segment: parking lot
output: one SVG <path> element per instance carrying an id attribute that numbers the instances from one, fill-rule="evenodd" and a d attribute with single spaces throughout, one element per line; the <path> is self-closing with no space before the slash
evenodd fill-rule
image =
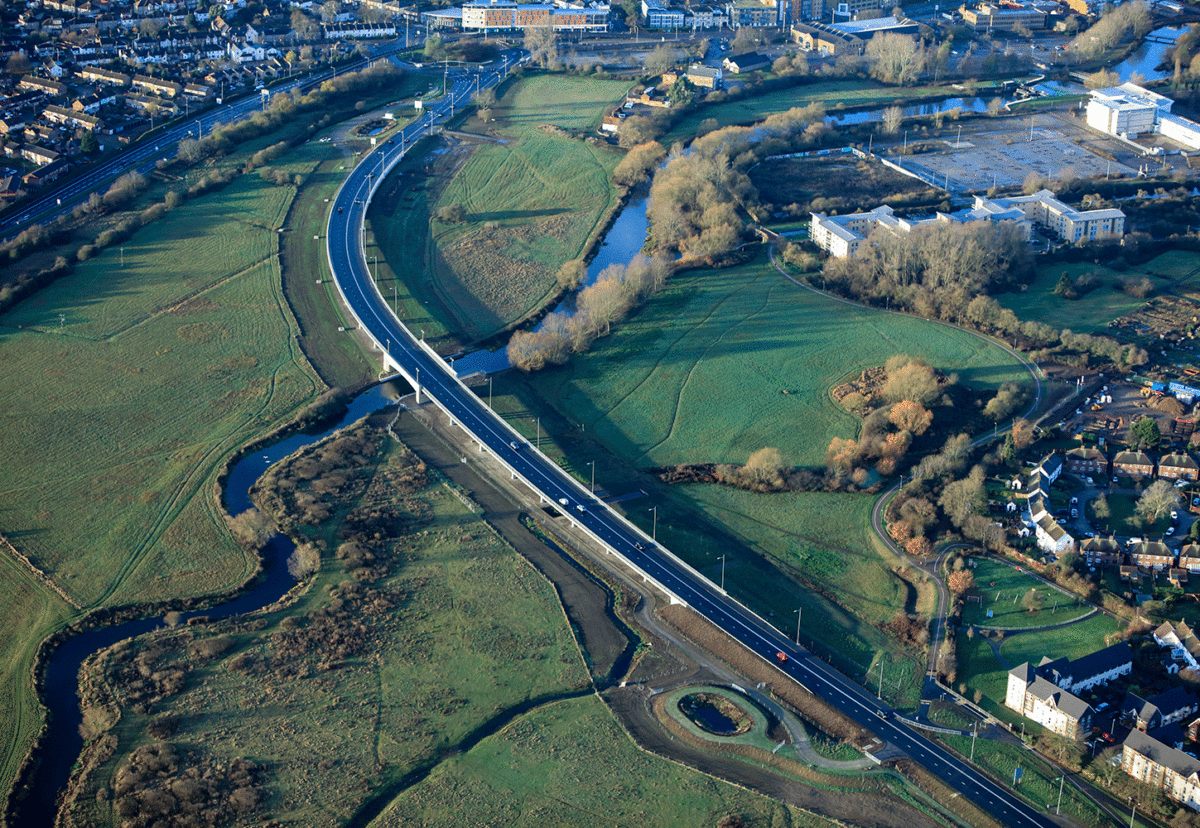
<path id="1" fill-rule="evenodd" d="M 1064 111 L 964 124 L 960 140 L 956 130 L 944 129 L 941 134 L 945 147 L 944 151 L 903 157 L 902 165 L 935 185 L 953 192 L 1021 186 L 1031 174 L 1048 178 L 1069 178 L 1114 175 L 1136 176 L 1138 163 L 1128 146 L 1088 130 L 1081 120 Z"/>

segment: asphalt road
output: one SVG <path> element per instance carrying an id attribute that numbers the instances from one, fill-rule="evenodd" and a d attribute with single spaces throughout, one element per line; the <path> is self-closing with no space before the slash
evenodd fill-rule
<path id="1" fill-rule="evenodd" d="M 416 339 L 392 313 L 371 278 L 360 244 L 365 211 L 380 175 L 400 160 L 402 149 L 428 130 L 428 117 L 405 128 L 403 141 L 385 144 L 365 156 L 343 184 L 331 206 L 327 235 L 327 253 L 338 290 L 363 329 L 387 352 L 389 360 L 411 378 L 458 423 L 547 500 L 562 505 L 562 510 L 600 542 L 669 592 L 848 717 L 883 738 L 999 820 L 1010 826 L 1049 826 L 1061 824 L 1023 802 L 892 716 L 892 710 L 850 679 L 820 661 L 617 515 L 583 486 L 535 450 L 454 376 L 444 361 Z M 429 107 L 434 120 L 448 115 L 452 101 L 461 106 L 475 89 L 474 76 L 458 75 L 446 99 Z M 480 78 L 482 88 L 497 83 L 501 73 L 494 71 Z"/>

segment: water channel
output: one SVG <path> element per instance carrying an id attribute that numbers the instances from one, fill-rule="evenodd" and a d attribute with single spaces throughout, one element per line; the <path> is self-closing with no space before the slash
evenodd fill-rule
<path id="1" fill-rule="evenodd" d="M 1125 60 L 1111 68 L 1116 73 L 1122 82 L 1129 81 L 1134 74 L 1140 74 L 1147 80 L 1155 80 L 1169 78 L 1173 73 L 1173 66 L 1163 71 L 1156 69 L 1177 40 L 1188 28 L 1184 26 L 1158 28 L 1149 34 L 1146 41 Z"/>
<path id="2" fill-rule="evenodd" d="M 35 776 L 32 799 L 19 809 L 20 825 L 53 828 L 58 797 L 65 788 L 82 746 L 79 728 L 81 721 L 78 690 L 78 674 L 83 661 L 96 651 L 122 640 L 162 628 L 162 618 L 151 618 L 126 622 L 78 634 L 64 642 L 55 650 L 46 667 L 43 700 L 49 711 L 49 728 L 42 745 L 40 766 Z M 339 423 L 319 433 L 294 435 L 243 458 L 231 470 L 224 493 L 227 509 L 234 516 L 251 507 L 249 489 L 273 463 L 392 403 L 381 386 L 375 386 L 355 399 Z M 210 609 L 184 613 L 181 620 L 201 616 L 218 619 L 254 611 L 279 599 L 295 584 L 285 564 L 295 547 L 285 535 L 276 535 L 262 551 L 263 571 L 252 588 L 235 599 Z"/>

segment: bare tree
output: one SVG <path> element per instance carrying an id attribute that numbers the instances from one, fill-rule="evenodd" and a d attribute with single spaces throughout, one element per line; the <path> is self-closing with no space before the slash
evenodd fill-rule
<path id="1" fill-rule="evenodd" d="M 872 66 L 872 72 L 876 77 L 885 82 L 907 85 L 913 83 L 919 75 L 924 59 L 923 50 L 913 37 L 890 32 L 886 32 L 871 39 L 868 43 L 865 54 Z"/>
<path id="2" fill-rule="evenodd" d="M 525 29 L 524 48 L 531 53 L 531 59 L 543 67 L 549 67 L 559 64 L 559 55 L 556 34 L 551 26 L 530 26 Z"/>
<path id="3" fill-rule="evenodd" d="M 884 110 L 882 114 L 882 123 L 885 134 L 895 134 L 903 121 L 903 109 L 898 106 L 892 106 Z"/>
<path id="4" fill-rule="evenodd" d="M 1170 483 L 1164 480 L 1158 480 L 1149 485 L 1139 499 L 1135 507 L 1135 512 L 1149 522 L 1153 523 L 1170 511 L 1178 507 L 1180 499 L 1179 491 Z"/>

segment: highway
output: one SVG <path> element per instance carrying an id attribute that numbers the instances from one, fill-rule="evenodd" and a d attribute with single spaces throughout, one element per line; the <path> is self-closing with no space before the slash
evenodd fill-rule
<path id="1" fill-rule="evenodd" d="M 789 638 L 634 527 L 529 444 L 458 380 L 444 361 L 420 341 L 394 316 L 371 277 L 360 243 L 365 212 L 382 173 L 399 161 L 404 150 L 426 130 L 429 119 L 423 118 L 405 128 L 404 137 L 397 145 L 390 141 L 365 155 L 344 183 L 332 202 L 327 231 L 327 254 L 338 290 L 363 330 L 387 353 L 387 358 L 482 445 L 548 501 L 559 504 L 569 518 L 677 600 L 683 602 L 836 709 L 895 746 L 1000 821 L 1015 828 L 1062 825 L 1047 814 L 1029 806 L 893 716 L 893 711 L 857 684 L 793 643 Z M 447 98 L 430 106 L 431 118 L 445 117 L 453 103 L 461 106 L 475 89 L 474 78 L 458 77 Z M 497 83 L 502 72 L 492 71 L 480 79 L 483 88 Z M 776 658 L 779 652 L 787 657 L 782 663 Z"/>

